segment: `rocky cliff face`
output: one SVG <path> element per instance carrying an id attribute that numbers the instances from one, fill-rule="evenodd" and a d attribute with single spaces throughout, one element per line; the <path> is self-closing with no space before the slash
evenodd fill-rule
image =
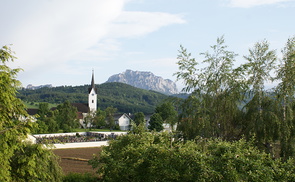
<path id="1" fill-rule="evenodd" d="M 107 81 L 108 82 L 120 82 L 128 84 L 138 88 L 140 88 L 148 90 L 152 90 L 166 94 L 170 95 L 178 93 L 178 91 L 175 83 L 172 81 L 168 79 L 163 79 L 162 77 L 156 76 L 153 73 L 149 72 L 138 71 L 126 70 L 125 72 L 114 75 L 110 77 Z"/>

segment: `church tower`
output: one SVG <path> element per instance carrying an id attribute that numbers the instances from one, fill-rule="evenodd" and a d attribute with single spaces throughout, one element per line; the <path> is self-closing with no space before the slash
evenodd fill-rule
<path id="1" fill-rule="evenodd" d="M 88 94 L 89 92 L 88 99 L 88 105 L 90 112 L 96 112 L 97 108 L 97 88 L 95 88 L 94 77 L 94 72 L 92 69 L 92 76 L 91 85 L 88 89 Z"/>

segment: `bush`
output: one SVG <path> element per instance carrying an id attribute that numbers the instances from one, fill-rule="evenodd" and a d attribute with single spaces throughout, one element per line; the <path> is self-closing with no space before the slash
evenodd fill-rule
<path id="1" fill-rule="evenodd" d="M 79 174 L 81 173 L 69 173 L 68 175 L 64 176 L 63 181 L 64 182 L 94 182 L 101 181 L 97 178 L 99 177 L 96 177 L 89 173 Z"/>
<path id="2" fill-rule="evenodd" d="M 167 133 L 151 133 L 143 132 L 143 133 L 123 135 L 117 140 L 111 141 L 109 146 L 104 147 L 99 156 L 92 159 L 90 163 L 102 177 L 106 181 L 201 181 L 295 181 L 295 174 L 294 161 L 281 162 L 280 160 L 273 160 L 268 154 L 261 152 L 251 143 L 242 140 L 234 142 L 228 142 L 217 139 L 200 139 L 193 141 L 179 142 L 172 142 L 170 135 Z"/>

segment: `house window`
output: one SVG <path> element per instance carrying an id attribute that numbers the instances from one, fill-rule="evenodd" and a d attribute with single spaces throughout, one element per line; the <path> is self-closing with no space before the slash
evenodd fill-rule
<path id="1" fill-rule="evenodd" d="M 92 100 L 92 103 L 94 103 L 94 100 Z"/>

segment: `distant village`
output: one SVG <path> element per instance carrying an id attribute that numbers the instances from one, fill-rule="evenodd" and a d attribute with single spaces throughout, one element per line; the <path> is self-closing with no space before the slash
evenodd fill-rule
<path id="1" fill-rule="evenodd" d="M 89 142 L 98 142 L 116 138 L 118 134 L 119 135 L 125 134 L 131 129 L 134 116 L 132 113 L 125 113 L 121 114 L 115 113 L 113 117 L 116 125 L 120 127 L 118 128 L 123 132 L 118 132 L 114 133 L 110 128 L 110 132 L 81 132 L 69 133 L 47 134 L 35 134 L 33 139 L 35 143 L 41 143 L 46 141 L 48 143 L 52 143 L 52 141 L 56 141 L 56 143 L 66 143 Z M 98 92 L 95 86 L 94 77 L 94 71 L 92 75 L 90 87 L 88 89 L 88 103 L 71 103 L 71 105 L 77 109 L 77 119 L 80 125 L 80 128 L 88 129 L 93 127 L 92 123 L 85 123 L 85 120 L 90 113 L 95 113 L 97 110 L 97 96 Z M 27 86 L 27 89 L 33 89 L 31 90 L 47 87 L 51 88 L 52 86 L 51 84 L 36 86 L 30 85 Z M 27 111 L 29 115 L 34 116 L 38 113 L 38 109 L 28 108 Z M 145 125 L 147 129 L 148 127 L 151 115 L 144 115 Z M 163 130 L 167 131 L 171 130 L 169 124 L 163 124 Z M 55 108 L 51 108 L 52 110 L 57 109 Z M 79 135 L 79 137 L 76 136 Z"/>

